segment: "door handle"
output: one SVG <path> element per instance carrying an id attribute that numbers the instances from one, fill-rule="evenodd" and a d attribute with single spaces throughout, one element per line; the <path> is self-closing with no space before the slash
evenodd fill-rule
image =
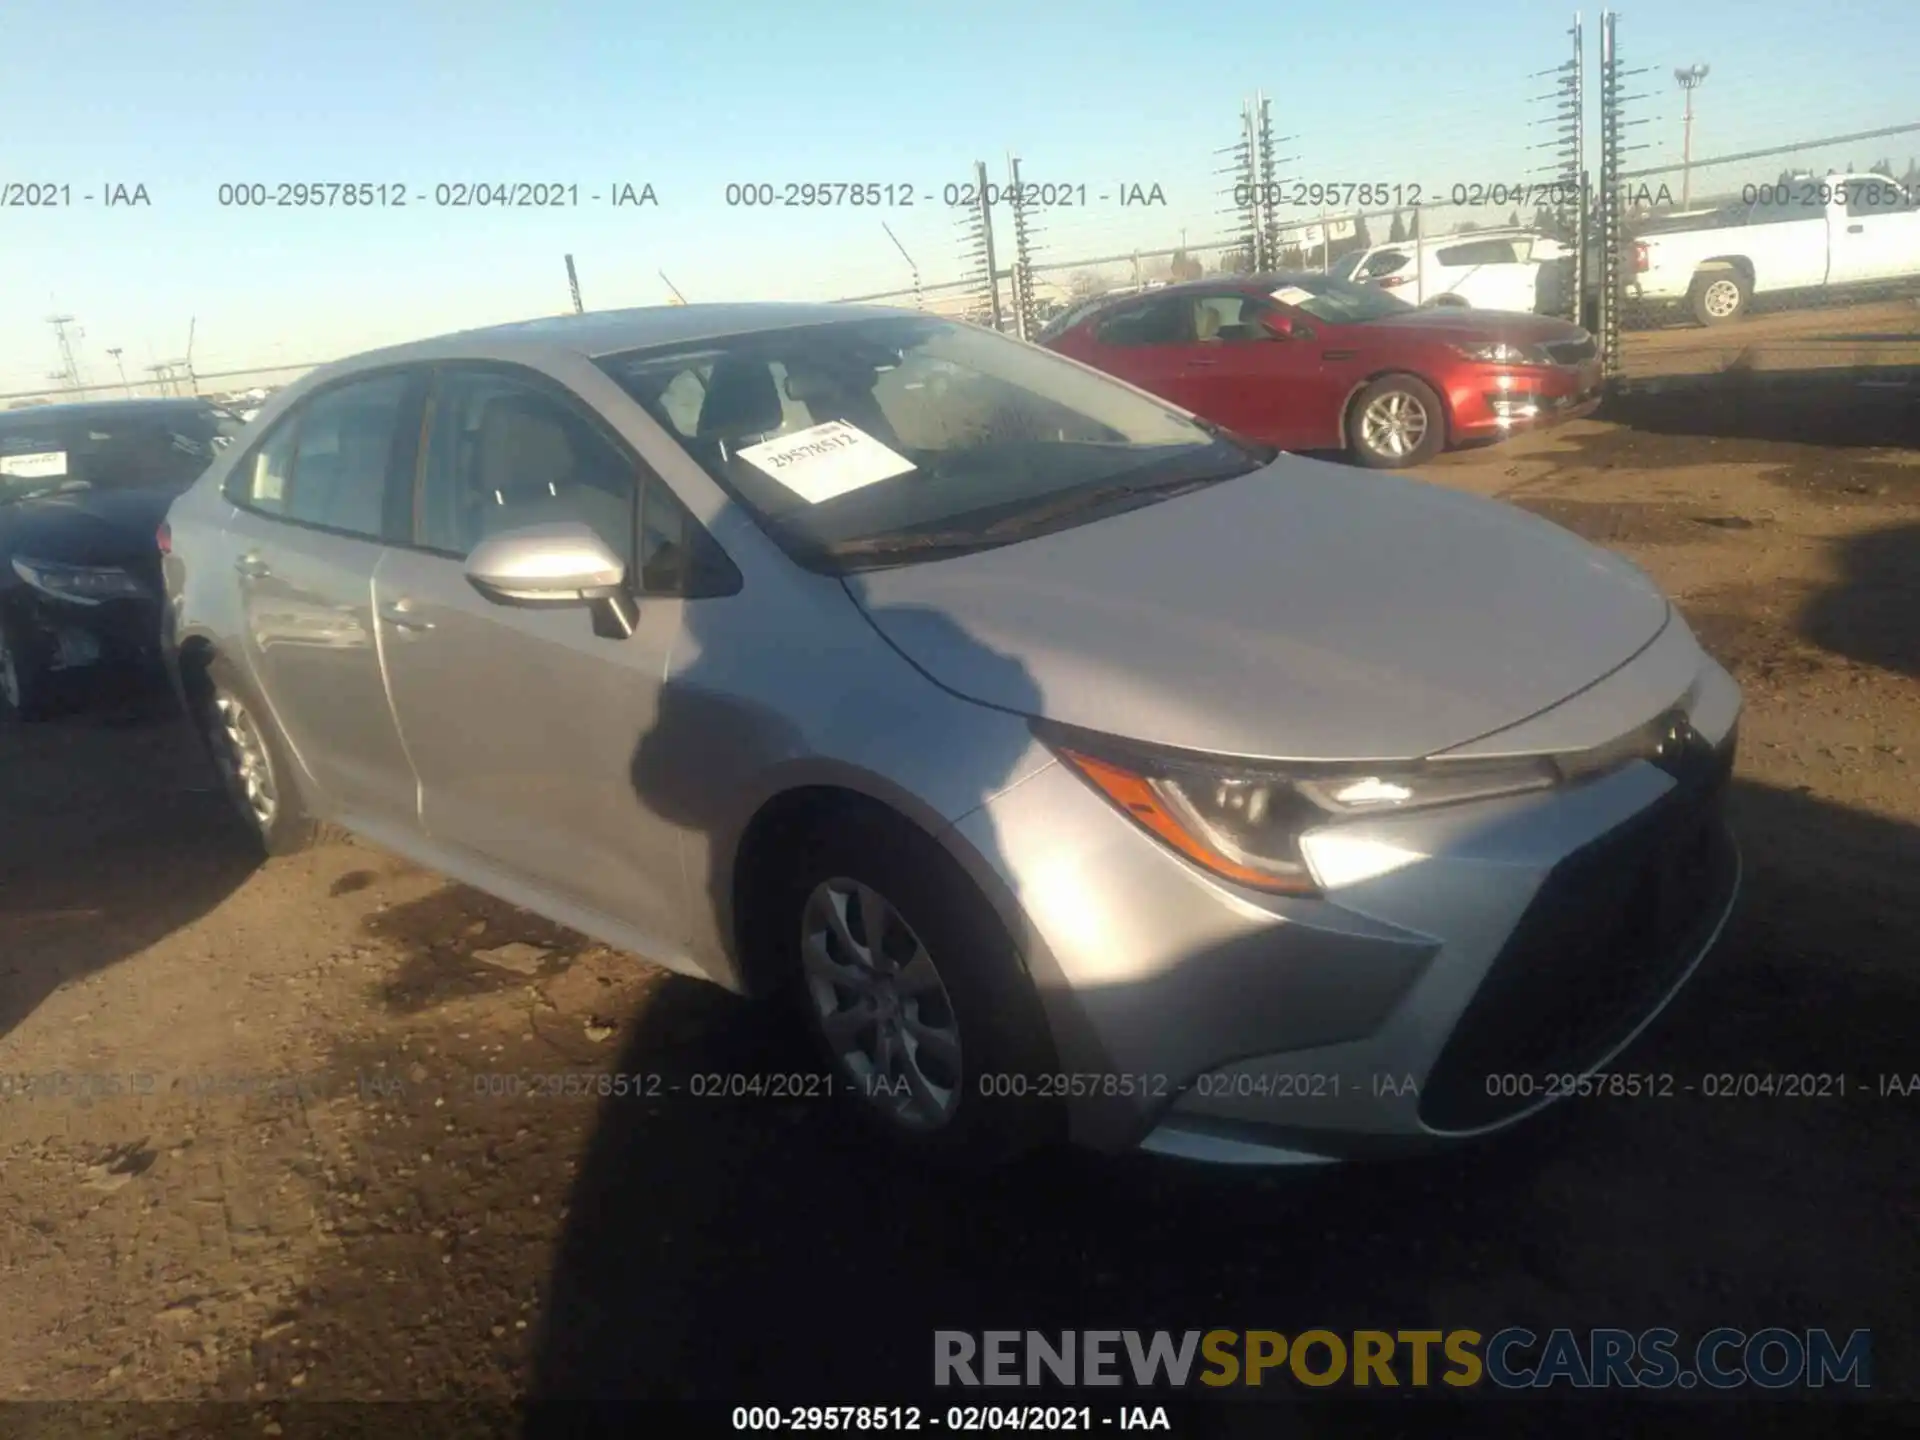
<path id="1" fill-rule="evenodd" d="M 1862 224 L 1855 223 L 1847 226 L 1847 233 L 1854 234 L 1858 234 L 1863 233 L 1864 229 Z"/>
<path id="2" fill-rule="evenodd" d="M 1187 363 L 1187 368 L 1195 368 L 1212 367 L 1218 365 L 1218 360 L 1211 357 L 1190 359 Z"/>
<path id="3" fill-rule="evenodd" d="M 411 611 L 405 600 L 384 603 L 379 608 L 380 619 L 396 628 L 411 631 L 431 631 L 434 627 L 433 622 L 420 618 Z"/>
<path id="4" fill-rule="evenodd" d="M 250 578 L 265 578 L 271 575 L 270 567 L 256 555 L 246 554 L 235 561 L 235 571 L 242 576 Z"/>

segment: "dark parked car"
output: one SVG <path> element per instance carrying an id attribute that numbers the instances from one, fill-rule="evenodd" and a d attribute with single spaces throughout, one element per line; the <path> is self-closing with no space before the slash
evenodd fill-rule
<path id="1" fill-rule="evenodd" d="M 157 531 L 170 503 L 204 471 L 220 447 L 242 428 L 237 416 L 202 399 L 174 399 L 52 405 L 0 413 L 0 720 L 40 718 L 55 706 L 71 673 L 107 666 L 158 668 L 160 577 Z"/>

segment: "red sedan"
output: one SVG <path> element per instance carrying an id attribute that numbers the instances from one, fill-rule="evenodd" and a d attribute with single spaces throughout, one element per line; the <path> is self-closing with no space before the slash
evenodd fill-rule
<path id="1" fill-rule="evenodd" d="M 1419 463 L 1452 446 L 1583 416 L 1600 403 L 1602 375 L 1593 336 L 1570 322 L 1537 315 L 1412 306 L 1388 293 L 1318 274 L 1222 277 L 1124 296 L 1071 311 L 1038 337 L 1041 344 L 1137 385 L 1227 429 L 1287 450 L 1348 450 L 1361 464 L 1389 469 Z"/>

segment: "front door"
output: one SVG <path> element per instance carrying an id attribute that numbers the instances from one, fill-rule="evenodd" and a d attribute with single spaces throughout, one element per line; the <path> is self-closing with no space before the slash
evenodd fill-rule
<path id="1" fill-rule="evenodd" d="M 1098 317 L 1073 337 L 1066 353 L 1203 417 L 1227 423 L 1200 407 L 1198 393 L 1188 383 L 1184 354 L 1192 339 L 1192 306 L 1184 294 L 1153 296 L 1115 308 Z"/>
<path id="2" fill-rule="evenodd" d="M 1338 444 L 1338 384 L 1324 359 L 1318 323 L 1301 313 L 1285 311 L 1253 295 L 1237 291 L 1193 297 L 1195 342 L 1183 348 L 1181 388 L 1194 397 L 1191 409 L 1241 434 L 1289 450 L 1326 448 Z M 1283 314 L 1293 322 L 1293 333 L 1283 336 L 1267 328 L 1264 318 Z"/>
<path id="3" fill-rule="evenodd" d="M 386 696 L 373 613 L 373 577 L 386 551 L 391 479 L 405 446 L 405 419 L 411 412 L 410 380 L 390 373 L 325 389 L 289 414 L 229 478 L 226 497 L 239 507 L 226 529 L 245 621 L 245 644 L 277 725 L 316 786 L 319 808 L 347 823 L 415 827 L 416 817 L 414 776 Z"/>
<path id="4" fill-rule="evenodd" d="M 663 682 L 686 602 L 674 594 L 644 593 L 640 509 L 675 503 L 581 401 L 543 377 L 508 367 L 452 366 L 440 370 L 432 395 L 416 498 L 413 547 L 394 550 L 378 574 L 376 596 L 394 705 L 420 777 L 423 823 L 432 843 L 469 856 L 510 879 L 616 919 L 672 954 L 685 944 L 686 900 L 678 830 L 640 803 L 633 778 L 637 747 L 657 722 Z M 505 530 L 565 520 L 584 521 L 626 560 L 640 597 L 637 630 L 624 640 L 598 637 L 585 609 L 533 610 L 489 603 L 466 581 L 462 561 L 479 539 Z"/>
<path id="5" fill-rule="evenodd" d="M 1905 190 L 1893 181 L 1850 179 L 1834 188 L 1845 188 L 1844 206 L 1836 199 L 1832 208 L 1831 265 L 1830 282 L 1838 284 L 1883 282 L 1920 274 L 1920 211 Z"/>

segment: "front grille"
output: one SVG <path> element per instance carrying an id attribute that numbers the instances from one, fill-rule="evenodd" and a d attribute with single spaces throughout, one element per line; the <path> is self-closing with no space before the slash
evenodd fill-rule
<path id="1" fill-rule="evenodd" d="M 1593 358 L 1597 351 L 1595 339 L 1589 336 L 1581 340 L 1548 344 L 1545 348 L 1555 363 L 1563 365 L 1576 365 Z"/>
<path id="2" fill-rule="evenodd" d="M 1739 867 L 1722 814 L 1737 740 L 1731 733 L 1718 749 L 1688 744 L 1658 761 L 1678 782 L 1665 796 L 1621 826 L 1561 861 L 1551 872 L 1459 1021 L 1430 1074 L 1419 1105 L 1423 1121 L 1438 1130 L 1465 1130 L 1490 1125 L 1525 1110 L 1549 1093 L 1549 1076 L 1579 1075 L 1600 1062 L 1658 1005 L 1709 937 L 1730 896 Z"/>

